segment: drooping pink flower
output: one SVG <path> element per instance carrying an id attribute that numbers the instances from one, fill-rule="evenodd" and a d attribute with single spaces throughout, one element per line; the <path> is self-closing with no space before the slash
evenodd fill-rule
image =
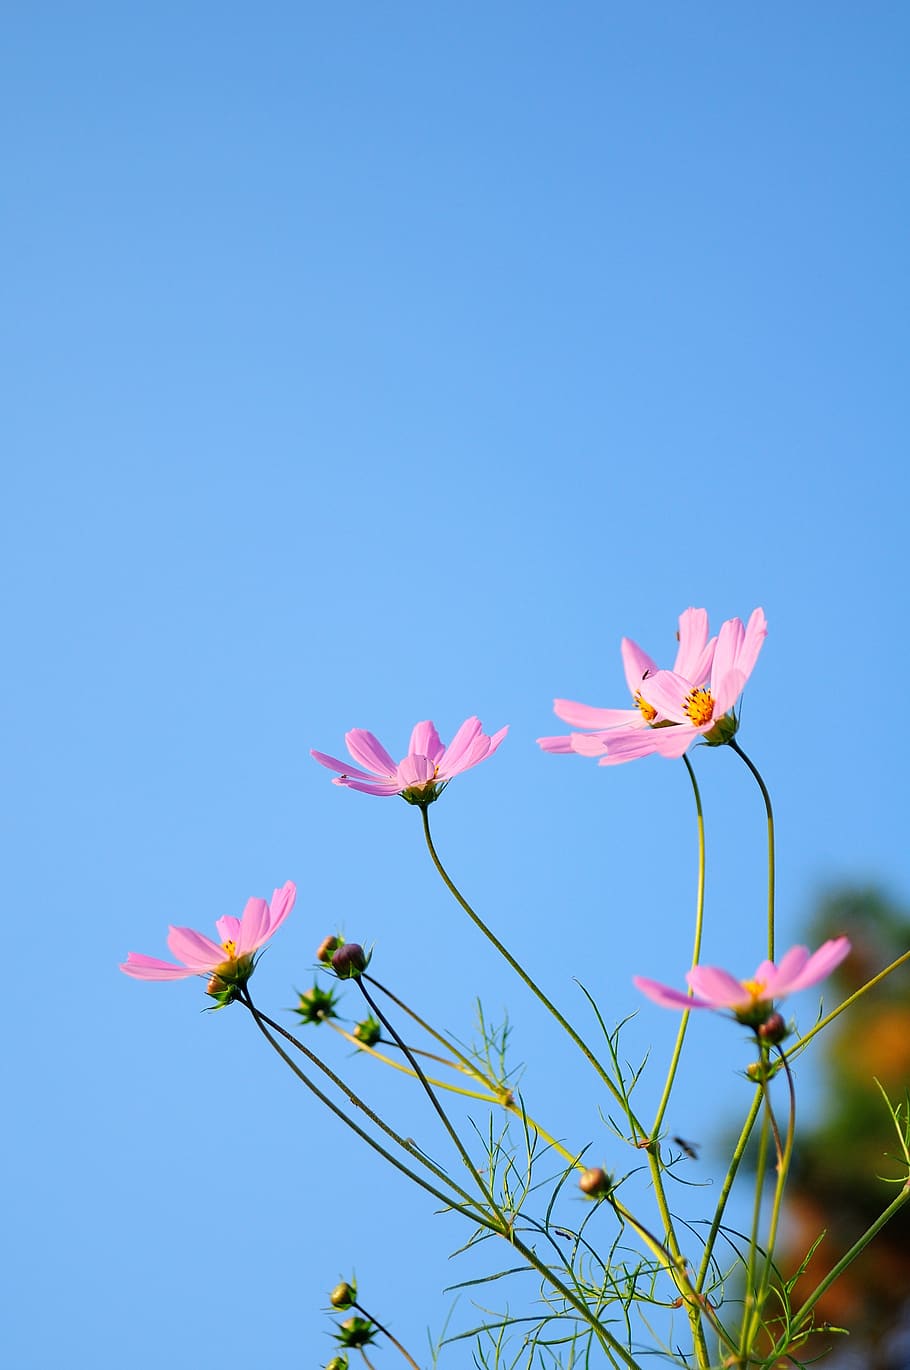
<path id="1" fill-rule="evenodd" d="M 296 899 L 296 885 L 288 881 L 282 888 L 276 889 L 270 903 L 261 898 L 249 898 L 241 917 L 223 916 L 215 922 L 220 941 L 216 942 L 201 933 L 186 927 L 170 926 L 167 940 L 168 946 L 181 965 L 132 952 L 120 967 L 123 972 L 136 978 L 148 980 L 170 980 L 199 975 L 212 977 L 209 990 L 214 996 L 246 983 L 255 966 L 256 954 L 289 915 Z M 228 992 L 226 1003 L 233 996 Z"/>
<path id="2" fill-rule="evenodd" d="M 470 717 L 460 727 L 449 745 L 443 746 L 433 722 L 419 722 L 412 731 L 407 756 L 397 764 L 374 735 L 365 729 L 353 729 L 345 735 L 346 746 L 358 767 L 313 749 L 310 753 L 320 764 L 338 773 L 333 783 L 369 794 L 383 796 L 400 795 L 411 803 L 424 806 L 437 798 L 449 780 L 491 756 L 500 745 L 508 730 L 506 726 L 491 736 L 485 735 L 478 717 Z"/>
<path id="3" fill-rule="evenodd" d="M 621 650 L 625 676 L 635 707 L 628 709 L 601 708 L 563 699 L 554 700 L 554 713 L 574 728 L 594 730 L 538 739 L 538 744 L 547 752 L 562 754 L 574 752 L 584 755 L 603 757 L 605 738 L 621 735 L 636 735 L 662 721 L 663 716 L 650 700 L 650 679 L 659 673 L 658 664 L 631 639 L 622 638 Z M 715 639 L 709 639 L 707 611 L 690 607 L 679 617 L 678 645 L 673 671 L 707 683 L 714 653 Z"/>
<path id="4" fill-rule="evenodd" d="M 729 1010 L 741 1023 L 756 1026 L 766 1021 L 774 1011 L 774 1003 L 786 995 L 815 984 L 831 973 L 846 957 L 851 949 L 849 939 L 844 936 L 827 941 L 812 955 L 804 945 L 791 948 L 778 963 L 767 961 L 760 964 L 752 978 L 740 981 L 723 969 L 707 966 L 695 966 L 685 976 L 692 992 L 688 994 L 643 977 L 633 977 L 634 985 L 649 998 L 662 1006 L 677 1009 L 700 1009 Z"/>

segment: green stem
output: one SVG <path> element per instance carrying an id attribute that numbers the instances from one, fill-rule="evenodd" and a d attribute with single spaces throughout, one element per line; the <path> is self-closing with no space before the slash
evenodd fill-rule
<path id="1" fill-rule="evenodd" d="M 633 1130 L 646 1136 L 626 1097 L 609 1076 L 591 1049 L 545 994 L 478 915 L 450 878 L 437 853 L 431 835 L 427 806 L 421 808 L 426 843 L 432 860 L 440 876 L 454 898 L 518 976 L 551 1014 L 590 1063 L 613 1097 L 623 1109 Z M 666 1236 L 666 1244 L 675 1262 L 682 1266 L 682 1259 L 664 1189 L 657 1144 L 649 1138 L 646 1153 L 656 1201 Z M 673 1276 L 687 1307 L 699 1357 L 699 1365 L 708 1366 L 708 1355 L 700 1320 L 700 1306 L 692 1303 L 684 1277 Z"/>
<path id="2" fill-rule="evenodd" d="M 399 1170 L 446 1205 L 469 1219 L 498 1232 L 498 1228 L 487 1218 L 471 1196 L 447 1176 L 444 1171 L 391 1128 L 332 1071 L 290 1033 L 257 1009 L 250 996 L 248 987 L 243 987 L 240 1000 L 251 1013 L 261 1033 L 300 1081 L 333 1113 L 363 1140 Z M 308 1078 L 271 1035 L 272 1031 L 282 1036 L 323 1072 L 349 1100 L 353 1106 L 361 1110 L 372 1123 L 406 1152 L 417 1159 L 441 1182 L 450 1185 L 469 1207 L 456 1203 L 403 1164 L 365 1131 Z"/>
<path id="3" fill-rule="evenodd" d="M 716 1240 L 723 1218 L 729 1196 L 761 1106 L 763 1094 L 760 1086 L 755 1092 L 752 1105 L 746 1119 L 732 1156 L 730 1165 L 725 1176 L 704 1250 L 695 1287 L 700 1294 L 704 1289 Z"/>
<path id="4" fill-rule="evenodd" d="M 702 936 L 705 888 L 705 828 L 700 793 L 694 771 L 688 757 L 682 756 L 692 784 L 696 807 L 698 843 L 698 869 L 694 942 L 691 966 L 696 967 L 699 961 Z M 663 1092 L 650 1134 L 653 1139 L 658 1136 L 674 1083 L 690 1016 L 687 1009 L 682 1016 Z"/>
<path id="5" fill-rule="evenodd" d="M 489 1187 L 485 1184 L 449 1118 L 436 1096 L 427 1078 L 416 1059 L 377 1004 L 362 981 L 362 977 L 358 976 L 355 982 L 370 1008 L 393 1038 L 407 1059 L 434 1109 L 456 1148 L 463 1162 L 481 1193 L 489 1203 L 496 1217 L 503 1226 L 508 1225 L 505 1215 L 497 1204 L 493 1194 L 491 1173 Z"/>
<path id="6" fill-rule="evenodd" d="M 616 1101 L 627 1110 L 628 1104 L 595 1055 L 577 1032 L 469 904 L 450 878 L 437 853 L 431 836 L 427 808 L 422 806 L 421 811 L 426 842 L 432 860 L 440 876 L 454 898 L 518 976 L 552 1015 L 593 1067 Z"/>
<path id="7" fill-rule="evenodd" d="M 752 1334 L 743 1351 L 750 1352 L 767 1298 L 773 1272 L 773 1256 L 782 1209 L 784 1193 L 791 1163 L 795 1134 L 795 1092 L 793 1078 L 782 1051 L 778 1049 L 787 1077 L 789 1096 L 789 1113 L 786 1143 L 782 1146 L 770 1099 L 770 1079 L 763 1079 L 763 1090 L 777 1150 L 777 1174 L 766 1248 L 766 1257 L 761 1281 L 755 1297 L 752 1319 Z"/>
<path id="8" fill-rule="evenodd" d="M 497 1088 L 496 1082 L 483 1075 L 474 1062 L 444 1035 L 435 1029 L 389 989 L 372 976 L 364 974 L 365 979 L 388 998 L 434 1039 L 450 1050 L 465 1072 L 489 1085 L 491 1089 Z"/>
<path id="9" fill-rule="evenodd" d="M 769 792 L 758 769 L 733 738 L 727 745 L 741 758 L 756 780 L 763 798 L 767 815 L 768 843 L 768 960 L 774 961 L 775 939 L 775 844 L 773 811 Z"/>
<path id="10" fill-rule="evenodd" d="M 741 1362 L 745 1365 L 747 1351 L 754 1337 L 754 1329 L 758 1310 L 755 1283 L 755 1273 L 758 1254 L 758 1240 L 765 1175 L 767 1168 L 768 1144 L 770 1132 L 770 1105 L 763 1085 L 762 1096 L 766 1106 L 759 1141 L 759 1149 L 756 1165 L 754 1205 L 745 1279 L 745 1297 L 741 1333 L 740 1352 Z M 762 1051 L 762 1066 L 766 1064 L 767 1052 Z"/>

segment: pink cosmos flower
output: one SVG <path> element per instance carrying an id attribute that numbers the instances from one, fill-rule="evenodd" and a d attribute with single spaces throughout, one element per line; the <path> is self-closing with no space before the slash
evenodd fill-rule
<path id="1" fill-rule="evenodd" d="M 463 723 L 448 746 L 442 744 L 434 724 L 428 720 L 418 723 L 412 731 L 407 756 L 397 764 L 374 735 L 365 729 L 353 729 L 345 735 L 346 746 L 357 766 L 353 767 L 343 761 L 314 750 L 310 753 L 320 764 L 339 773 L 332 783 L 373 795 L 388 796 L 399 794 L 409 802 L 424 806 L 437 798 L 450 779 L 485 760 L 497 750 L 508 730 L 506 726 L 490 737 L 483 733 L 480 719 L 472 716 Z"/>
<path id="2" fill-rule="evenodd" d="M 619 732 L 635 735 L 663 719 L 650 700 L 649 680 L 659 672 L 656 662 L 631 639 L 622 638 L 621 649 L 625 676 L 635 707 L 628 709 L 599 708 L 564 699 L 556 699 L 553 704 L 556 715 L 574 727 L 595 730 L 591 732 L 540 738 L 538 743 L 544 751 L 562 754 L 574 752 L 584 755 L 604 756 L 604 739 Z M 706 682 L 714 653 L 715 639 L 709 639 L 707 611 L 690 607 L 679 617 L 678 645 L 673 671 Z"/>
<path id="3" fill-rule="evenodd" d="M 752 671 L 768 631 L 763 609 L 756 608 L 745 627 L 738 617 L 724 622 L 716 639 L 708 641 L 697 656 L 691 646 L 702 639 L 694 635 L 695 623 L 686 625 L 691 638 L 682 636 L 686 613 L 680 618 L 680 651 L 673 671 L 647 669 L 635 697 L 643 720 L 632 719 L 588 734 L 572 734 L 565 749 L 598 757 L 601 765 L 617 764 L 655 753 L 678 759 L 698 737 L 713 745 L 731 741 L 739 725 L 733 708 Z M 700 614 L 704 611 L 688 610 L 687 615 Z M 694 664 L 686 671 L 687 659 Z"/>
<path id="4" fill-rule="evenodd" d="M 655 1002 L 667 1008 L 730 1010 L 741 1023 L 756 1026 L 766 1021 L 774 1010 L 774 1001 L 817 983 L 831 973 L 846 957 L 851 949 L 849 939 L 844 936 L 827 941 L 812 955 L 804 945 L 791 948 L 778 964 L 767 960 L 759 966 L 751 979 L 740 981 L 723 969 L 706 966 L 695 966 L 685 976 L 693 993 L 687 994 L 644 977 L 634 977 L 633 982 L 638 989 Z"/>
<path id="5" fill-rule="evenodd" d="M 212 976 L 209 990 L 214 996 L 246 983 L 254 968 L 257 952 L 269 939 L 291 912 L 296 898 L 296 885 L 288 881 L 281 889 L 276 889 L 270 904 L 260 898 L 249 898 L 241 918 L 226 915 L 216 921 L 219 943 L 190 928 L 170 926 L 167 942 L 169 947 L 181 965 L 132 952 L 119 968 L 128 975 L 144 980 L 169 980 L 198 975 Z M 229 993 L 225 1003 L 233 996 Z"/>

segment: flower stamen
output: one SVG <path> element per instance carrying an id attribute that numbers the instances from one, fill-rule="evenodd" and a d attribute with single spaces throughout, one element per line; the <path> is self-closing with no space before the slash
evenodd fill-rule
<path id="1" fill-rule="evenodd" d="M 687 715 L 696 727 L 704 726 L 711 721 L 715 702 L 710 690 L 703 688 L 694 688 L 686 698 L 684 707 Z"/>
<path id="2" fill-rule="evenodd" d="M 657 718 L 657 710 L 650 705 L 643 697 L 640 691 L 636 691 L 634 698 L 635 703 L 647 723 L 651 723 Z"/>

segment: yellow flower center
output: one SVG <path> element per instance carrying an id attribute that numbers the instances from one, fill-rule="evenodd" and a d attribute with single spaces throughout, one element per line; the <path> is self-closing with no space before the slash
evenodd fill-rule
<path id="1" fill-rule="evenodd" d="M 747 991 L 754 1002 L 757 1002 L 763 999 L 766 986 L 765 982 L 756 980 L 746 980 L 741 982 L 743 988 Z"/>
<path id="2" fill-rule="evenodd" d="M 634 696 L 634 702 L 642 714 L 646 722 L 651 723 L 657 716 L 657 710 L 652 707 L 643 697 L 640 691 L 637 691 Z"/>
<path id="3" fill-rule="evenodd" d="M 715 702 L 709 689 L 695 688 L 688 695 L 685 702 L 685 712 L 693 723 L 697 726 L 703 726 L 711 721 Z"/>
<path id="4" fill-rule="evenodd" d="M 236 953 L 236 943 L 234 940 L 228 939 L 221 944 L 231 960 L 235 959 Z"/>

